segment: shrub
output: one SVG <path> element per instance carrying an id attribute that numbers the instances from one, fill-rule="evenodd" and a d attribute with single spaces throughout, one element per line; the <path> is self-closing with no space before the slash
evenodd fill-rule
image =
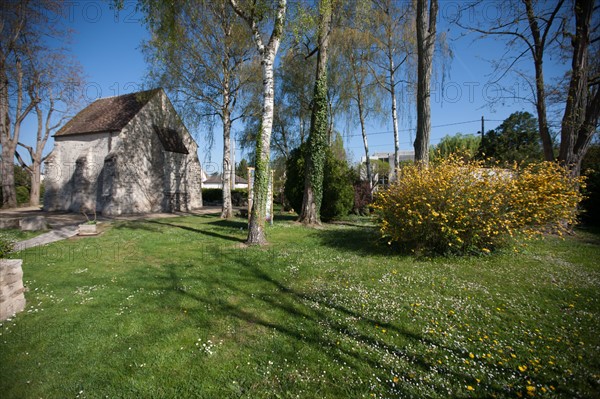
<path id="1" fill-rule="evenodd" d="M 211 203 L 218 202 L 222 202 L 222 189 L 204 188 L 202 190 L 202 196 L 203 202 L 207 202 Z"/>
<path id="2" fill-rule="evenodd" d="M 249 203 L 247 202 L 248 198 L 248 190 L 246 189 L 235 189 L 231 191 L 232 198 L 232 202 L 233 206 L 245 206 Z"/>
<path id="3" fill-rule="evenodd" d="M 223 203 L 223 194 L 222 189 L 204 188 L 202 191 L 202 197 L 204 202 L 209 203 Z M 247 189 L 235 189 L 231 191 L 232 201 L 232 206 L 243 206 L 247 205 L 248 191 Z"/>
<path id="4" fill-rule="evenodd" d="M 29 203 L 30 195 L 29 188 L 24 186 L 17 186 L 16 189 L 16 194 L 17 204 L 20 205 L 27 204 Z"/>
<path id="5" fill-rule="evenodd" d="M 369 215 L 369 206 L 372 202 L 370 185 L 368 181 L 356 180 L 353 186 L 354 190 L 354 199 L 353 210 L 356 214 L 363 215 Z"/>
<path id="6" fill-rule="evenodd" d="M 332 220 L 349 214 L 353 207 L 354 203 L 354 191 L 351 183 L 352 179 L 352 172 L 345 161 L 340 160 L 333 155 L 330 150 L 327 155 L 325 160 L 324 187 L 322 204 L 321 209 L 321 218 L 326 221 Z"/>
<path id="7" fill-rule="evenodd" d="M 586 177 L 586 186 L 584 192 L 585 198 L 581 205 L 583 209 L 582 218 L 583 222 L 592 225 L 600 226 L 600 209 L 596 204 L 600 203 L 600 144 L 592 145 L 583 160 L 582 167 L 582 172 Z"/>
<path id="8" fill-rule="evenodd" d="M 482 162 L 463 162 L 454 156 L 429 167 L 407 166 L 402 169 L 398 180 L 389 189 L 378 194 L 374 206 L 379 214 L 381 232 L 389 243 L 396 242 L 408 249 L 441 254 L 486 253 L 505 244 L 517 233 L 523 233 L 528 237 L 551 229 L 559 234 L 565 232 L 576 220 L 577 205 L 582 198 L 578 188 L 583 181 L 571 177 L 567 171 L 557 164 L 548 162 L 529 165 L 522 169 L 482 168 Z"/>
<path id="9" fill-rule="evenodd" d="M 324 172 L 323 197 L 320 215 L 322 220 L 327 221 L 335 219 L 347 215 L 352 209 L 354 201 L 354 194 L 352 186 L 352 172 L 345 161 L 336 158 L 330 149 L 327 149 Z M 292 151 L 286 165 L 286 170 L 287 178 L 284 189 L 284 193 L 287 199 L 294 210 L 299 211 L 302 205 L 304 190 L 304 173 L 305 164 L 304 157 L 305 145 L 304 145 Z"/>
<path id="10" fill-rule="evenodd" d="M 0 232 L 0 259 L 6 258 L 8 254 L 13 250 L 14 246 L 14 242 L 11 238 Z"/>

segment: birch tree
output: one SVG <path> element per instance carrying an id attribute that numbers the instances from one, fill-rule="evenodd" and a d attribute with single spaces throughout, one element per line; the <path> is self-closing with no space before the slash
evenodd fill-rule
<path id="1" fill-rule="evenodd" d="M 438 9 L 438 0 L 416 0 L 416 11 L 417 51 L 417 126 L 416 137 L 414 145 L 415 153 L 415 161 L 427 165 L 429 160 L 429 148 L 431 125 L 431 109 L 430 102 L 431 78 L 433 66 L 433 57 L 436 38 L 436 29 Z"/>
<path id="2" fill-rule="evenodd" d="M 274 109 L 274 68 L 275 60 L 283 34 L 286 14 L 287 0 L 278 0 L 274 10 L 267 10 L 266 3 L 253 1 L 250 5 L 238 0 L 228 0 L 235 11 L 248 26 L 258 52 L 261 64 L 263 85 L 263 99 L 260 130 L 256 139 L 254 189 L 253 205 L 250 214 L 249 229 L 247 243 L 253 245 L 262 245 L 266 243 L 265 226 L 266 208 L 268 191 L 270 148 Z M 270 27 L 261 30 L 260 24 L 266 22 L 271 22 Z M 273 21 L 268 21 L 268 11 L 273 11 Z"/>
<path id="3" fill-rule="evenodd" d="M 373 72 L 378 84 L 389 94 L 394 140 L 394 164 L 397 172 L 400 161 L 399 152 L 400 148 L 398 120 L 397 86 L 406 81 L 400 78 L 401 67 L 410 64 L 415 51 L 414 48 L 415 42 L 414 38 L 415 24 L 411 16 L 412 7 L 407 3 L 402 3 L 392 0 L 373 0 L 375 14 L 378 26 L 374 32 L 379 56 L 374 61 L 376 68 Z M 383 71 L 383 76 L 379 77 L 379 71 Z M 410 74 L 407 67 L 406 74 Z"/>
<path id="4" fill-rule="evenodd" d="M 342 84 L 346 86 L 343 93 L 344 107 L 347 111 L 347 118 L 351 121 L 357 120 L 360 128 L 363 144 L 366 167 L 366 178 L 368 182 L 371 196 L 373 188 L 373 178 L 366 125 L 368 118 L 380 113 L 381 91 L 374 78 L 370 67 L 375 55 L 374 38 L 371 32 L 373 28 L 370 18 L 372 10 L 370 3 L 362 2 L 357 2 L 345 10 L 347 14 L 341 28 L 335 32 L 335 46 L 339 46 L 339 53 L 344 62 L 338 63 L 338 71 L 343 75 Z"/>

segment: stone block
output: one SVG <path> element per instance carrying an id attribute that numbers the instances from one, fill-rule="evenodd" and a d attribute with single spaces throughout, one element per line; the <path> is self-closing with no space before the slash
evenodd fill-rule
<path id="1" fill-rule="evenodd" d="M 18 259 L 0 259 L 0 321 L 6 320 L 15 314 L 24 310 L 26 302 L 24 295 L 24 288 L 22 278 L 23 274 L 22 267 L 22 260 Z"/>
<path id="2" fill-rule="evenodd" d="M 45 216 L 30 216 L 32 217 L 27 217 L 20 220 L 19 224 L 21 230 L 26 231 L 30 231 L 47 230 L 48 228 L 47 222 Z"/>
<path id="3" fill-rule="evenodd" d="M 95 224 L 82 224 L 78 226 L 78 235 L 82 236 L 89 235 L 97 235 L 97 225 Z"/>
<path id="4" fill-rule="evenodd" d="M 0 229 L 15 229 L 19 228 L 19 219 L 17 218 L 1 218 L 0 221 Z"/>

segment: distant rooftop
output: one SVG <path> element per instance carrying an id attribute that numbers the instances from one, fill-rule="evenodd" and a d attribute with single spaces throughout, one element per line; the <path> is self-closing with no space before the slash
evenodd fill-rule
<path id="1" fill-rule="evenodd" d="M 378 152 L 370 155 L 369 158 L 372 160 L 383 160 L 394 161 L 394 151 L 390 152 Z M 400 150 L 399 155 L 400 161 L 413 161 L 415 153 L 414 150 Z M 361 159 L 361 163 L 366 162 L 366 157 L 363 156 Z"/>
<path id="2" fill-rule="evenodd" d="M 208 176 L 206 180 L 203 181 L 203 183 L 214 184 L 218 184 L 222 183 L 222 174 L 212 176 Z M 247 180 L 241 177 L 236 175 L 235 178 L 235 184 L 247 184 L 248 182 Z"/>

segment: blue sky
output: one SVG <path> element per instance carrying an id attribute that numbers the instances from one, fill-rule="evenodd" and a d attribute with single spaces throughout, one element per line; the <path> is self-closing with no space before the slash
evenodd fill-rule
<path id="1" fill-rule="evenodd" d="M 99 98 L 139 91 L 143 86 L 147 69 L 140 48 L 141 42 L 149 36 L 142 23 L 142 15 L 136 10 L 134 1 L 125 1 L 123 10 L 118 13 L 110 9 L 107 1 L 78 1 L 69 3 L 69 13 L 66 17 L 68 25 L 75 30 L 72 47 L 73 53 L 83 67 L 87 82 L 82 89 L 88 103 Z M 494 128 L 513 112 L 525 110 L 536 114 L 530 103 L 517 99 L 509 99 L 502 104 L 490 108 L 489 103 L 498 95 L 498 85 L 489 83 L 490 64 L 487 60 L 499 57 L 505 51 L 502 43 L 489 39 L 476 41 L 473 36 L 459 38 L 459 32 L 454 28 L 447 32 L 454 57 L 448 65 L 450 71 L 444 81 L 443 97 L 440 79 L 434 79 L 431 101 L 432 129 L 431 143 L 436 144 L 445 135 L 459 133 L 475 133 L 480 130 L 482 115 L 486 120 L 485 130 Z M 389 121 L 382 120 L 370 121 L 368 125 L 370 152 L 393 152 L 393 139 L 390 116 Z M 344 124 L 338 128 L 345 133 L 345 148 L 355 162 L 364 154 L 358 123 Z M 222 156 L 222 146 L 217 127 L 211 155 L 213 165 L 209 166 L 204 133 L 200 131 L 194 132 L 199 145 L 199 157 L 207 169 L 218 168 L 218 161 Z M 414 138 L 415 110 L 401 115 L 401 150 L 411 150 Z M 457 3 L 442 0 L 438 28 L 439 32 L 447 31 Z M 22 141 L 33 145 L 33 124 L 27 123 L 22 133 Z M 547 64 L 546 79 L 564 71 L 564 66 Z M 53 143 L 49 142 L 45 152 L 52 150 Z M 502 85 L 511 85 L 515 83 L 509 79 Z M 241 153 L 238 149 L 236 156 L 238 162 L 241 158 Z M 233 130 L 241 130 L 242 126 L 238 124 Z"/>

